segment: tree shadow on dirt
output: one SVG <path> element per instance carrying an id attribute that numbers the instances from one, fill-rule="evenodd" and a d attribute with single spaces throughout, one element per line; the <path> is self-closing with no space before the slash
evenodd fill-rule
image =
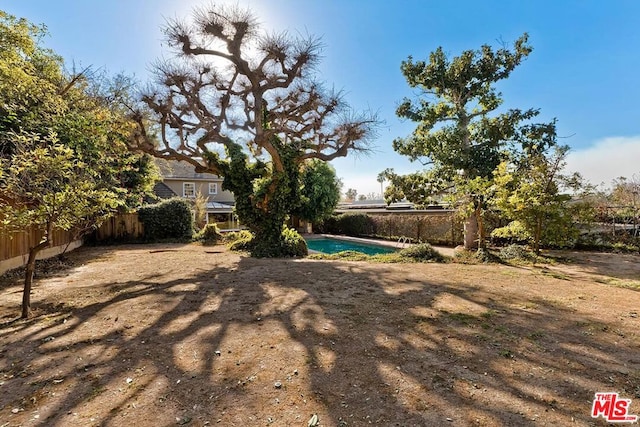
<path id="1" fill-rule="evenodd" d="M 239 258 L 228 264 L 216 262 L 215 254 L 198 254 L 177 278 L 158 271 L 134 279 L 120 277 L 117 283 L 101 281 L 71 313 L 63 311 L 45 321 L 0 326 L 2 344 L 0 418 L 43 425 L 154 425 L 220 423 L 224 425 L 305 425 L 310 415 L 316 412 L 325 426 L 390 425 L 521 425 L 590 423 L 590 404 L 595 391 L 614 390 L 629 398 L 640 397 L 640 364 L 637 334 L 625 340 L 628 330 L 581 314 L 549 299 L 529 298 L 526 307 L 502 294 L 497 280 L 495 292 L 474 284 L 474 278 L 459 283 L 424 274 L 441 272 L 436 266 L 399 265 L 393 266 L 301 260 L 262 260 Z M 158 414 L 155 420 L 140 421 L 140 410 Z M 12 408 L 24 409 L 13 415 Z"/>
<path id="2" fill-rule="evenodd" d="M 550 257 L 558 260 L 560 267 L 569 267 L 574 266 L 579 268 L 582 273 L 604 276 L 615 279 L 640 281 L 640 255 L 636 254 L 627 254 L 583 251 L 566 251 L 550 251 Z"/>

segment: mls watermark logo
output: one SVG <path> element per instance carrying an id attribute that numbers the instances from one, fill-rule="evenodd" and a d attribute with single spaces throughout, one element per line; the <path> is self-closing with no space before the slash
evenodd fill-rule
<path id="1" fill-rule="evenodd" d="M 620 398 L 617 392 L 606 392 L 604 393 L 596 393 L 593 402 L 591 417 L 594 418 L 601 416 L 607 421 L 613 423 L 632 423 L 638 421 L 638 416 L 629 414 L 629 408 L 631 403 L 631 399 Z"/>

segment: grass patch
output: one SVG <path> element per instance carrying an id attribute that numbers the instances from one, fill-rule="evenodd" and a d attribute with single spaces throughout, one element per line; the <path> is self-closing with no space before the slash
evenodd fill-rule
<path id="1" fill-rule="evenodd" d="M 469 325 L 475 322 L 478 319 L 474 316 L 466 313 L 448 313 L 447 315 L 450 320 L 466 325 Z"/>
<path id="2" fill-rule="evenodd" d="M 544 337 L 545 336 L 545 332 L 541 330 L 536 330 L 528 335 L 528 338 L 533 341 L 536 341 Z"/>
<path id="3" fill-rule="evenodd" d="M 324 260 L 361 261 L 384 263 L 397 263 L 420 262 L 446 262 L 448 258 L 433 249 L 429 244 L 419 244 L 402 250 L 397 252 L 384 254 L 369 255 L 356 251 L 344 251 L 332 254 L 326 254 L 322 253 L 312 254 L 308 256 L 309 259 Z"/>
<path id="4" fill-rule="evenodd" d="M 542 268 L 540 271 L 543 275 L 557 279 L 562 280 L 570 281 L 570 277 L 567 275 L 563 273 L 553 271 L 546 268 Z"/>
<path id="5" fill-rule="evenodd" d="M 640 291 L 640 280 L 636 280 L 611 278 L 603 278 L 601 279 L 599 278 L 595 280 L 596 282 L 612 286 L 629 289 Z"/>
<path id="6" fill-rule="evenodd" d="M 498 314 L 498 312 L 492 309 L 489 310 L 481 314 L 481 317 L 484 319 L 488 320 Z"/>

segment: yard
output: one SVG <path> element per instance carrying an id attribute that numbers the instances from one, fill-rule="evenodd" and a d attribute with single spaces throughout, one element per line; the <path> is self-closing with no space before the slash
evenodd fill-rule
<path id="1" fill-rule="evenodd" d="M 402 426 L 561 426 L 607 425 L 604 420 L 589 417 L 595 392 L 615 391 L 632 401 L 630 414 L 640 414 L 640 256 L 565 252 L 565 263 L 521 268 L 501 265 L 423 264 L 378 264 L 311 260 L 249 259 L 222 248 L 175 244 L 82 248 L 69 255 L 71 267 L 37 278 L 33 294 L 34 317 L 27 321 L 18 320 L 21 289 L 20 278 L 5 278 L 0 283 L 0 426 L 137 426 L 306 426 L 315 413 L 321 426 L 397 425 Z"/>

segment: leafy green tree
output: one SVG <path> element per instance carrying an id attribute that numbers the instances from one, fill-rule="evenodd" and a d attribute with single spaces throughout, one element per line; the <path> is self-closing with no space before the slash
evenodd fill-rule
<path id="1" fill-rule="evenodd" d="M 45 27 L 33 25 L 24 19 L 19 19 L 0 10 L 0 156 L 5 156 L 11 153 L 13 148 L 8 132 L 12 131 L 17 132 L 21 130 L 47 133 L 47 124 L 49 120 L 59 114 L 64 107 L 59 101 L 58 95 L 63 79 L 61 70 L 62 60 L 50 50 L 44 49 L 38 45 L 38 41 L 47 34 Z M 46 80 L 40 77 L 46 75 Z"/>
<path id="2" fill-rule="evenodd" d="M 136 117 L 141 127 L 134 140 L 134 145 L 145 152 L 164 158 L 184 161 L 192 164 L 197 172 L 210 172 L 224 177 L 223 188 L 232 191 L 236 198 L 236 211 L 239 218 L 256 235 L 253 256 L 279 256 L 285 253 L 283 229 L 286 219 L 299 203 L 299 173 L 301 164 L 310 159 L 325 161 L 344 156 L 350 152 L 366 150 L 376 123 L 375 117 L 351 113 L 339 94 L 328 92 L 313 79 L 314 66 L 319 61 L 320 45 L 316 39 L 298 39 L 285 34 L 263 33 L 252 13 L 238 8 L 196 9 L 191 22 L 171 21 L 165 29 L 169 45 L 175 49 L 176 58 L 157 65 L 158 82 L 141 99 L 152 115 L 146 117 L 142 111 Z M 145 126 L 144 117 L 151 118 L 159 129 L 160 141 L 156 144 L 151 138 L 153 127 Z"/>
<path id="3" fill-rule="evenodd" d="M 447 191 L 455 195 L 469 213 L 465 220 L 464 246 L 468 249 L 484 243 L 479 233 L 478 216 L 483 210 L 484 197 L 477 197 L 471 193 L 463 193 L 465 182 L 473 182 L 478 179 L 490 179 L 494 170 L 504 158 L 504 153 L 514 146 L 519 146 L 524 150 L 540 150 L 555 142 L 555 123 L 533 124 L 528 121 L 538 115 L 538 110 L 511 110 L 490 116 L 502 103 L 501 95 L 495 88 L 496 83 L 509 77 L 510 73 L 533 51 L 528 42 L 528 35 L 524 34 L 514 44 L 512 50 L 505 47 L 495 50 L 486 44 L 479 50 L 468 50 L 450 59 L 441 47 L 431 53 L 428 61 L 414 61 L 412 57 L 402 63 L 401 69 L 410 87 L 420 89 L 423 96 L 415 102 L 405 98 L 397 110 L 397 116 L 417 122 L 417 126 L 410 137 L 394 139 L 393 147 L 398 152 L 431 168 L 425 172 L 419 172 L 402 177 L 389 170 L 386 175 L 393 187 L 386 193 L 392 200 L 401 194 L 417 204 L 424 204 L 426 197 Z"/>
<path id="4" fill-rule="evenodd" d="M 346 200 L 348 201 L 352 201 L 356 200 L 358 193 L 356 189 L 350 188 L 346 191 L 345 196 Z"/>
<path id="5" fill-rule="evenodd" d="M 330 164 L 317 159 L 313 159 L 303 164 L 301 174 L 301 182 L 302 186 L 300 192 L 301 203 L 294 212 L 301 218 L 311 222 L 318 222 L 332 215 L 340 199 L 341 189 L 341 181 L 337 178 L 335 170 Z"/>
<path id="6" fill-rule="evenodd" d="M 42 241 L 30 248 L 26 270 L 22 306 L 22 318 L 28 318 L 30 308 L 30 296 L 37 253 L 51 245 L 51 237 L 54 229 L 72 230 L 80 225 L 84 227 L 87 222 L 95 223 L 118 207 L 120 200 L 116 191 L 102 186 L 85 163 L 78 158 L 72 149 L 59 143 L 56 135 L 40 136 L 35 134 L 14 135 L 15 151 L 11 158 L 0 160 L 3 172 L 0 182 L 0 191 L 12 198 L 12 204 L 0 204 L 0 214 L 4 219 L 3 225 L 10 229 L 23 229 L 32 226 L 41 226 L 44 230 Z"/>
<path id="7" fill-rule="evenodd" d="M 20 231 L 28 227 L 38 227 L 44 231 L 42 241 L 30 248 L 26 270 L 22 309 L 22 317 L 28 317 L 30 308 L 30 296 L 36 257 L 40 251 L 50 245 L 52 232 L 56 229 L 68 230 L 78 237 L 92 228 L 106 216 L 118 209 L 139 205 L 144 194 L 153 186 L 154 167 L 149 157 L 131 154 L 126 144 L 134 125 L 111 97 L 102 96 L 96 85 L 91 83 L 84 72 L 71 75 L 64 74 L 62 60 L 51 51 L 40 47 L 37 43 L 45 33 L 44 29 L 0 11 L 0 118 L 0 215 L 3 229 Z"/>
<path id="8" fill-rule="evenodd" d="M 542 243 L 561 245 L 565 244 L 577 236 L 578 231 L 575 224 L 573 212 L 578 208 L 578 204 L 571 205 L 571 193 L 575 194 L 586 188 L 578 174 L 570 175 L 562 174 L 562 170 L 566 164 L 565 160 L 568 150 L 567 146 L 558 146 L 552 154 L 538 153 L 523 156 L 518 163 L 503 161 L 495 171 L 495 193 L 492 202 L 501 212 L 521 226 L 529 237 L 532 249 L 538 254 Z"/>

